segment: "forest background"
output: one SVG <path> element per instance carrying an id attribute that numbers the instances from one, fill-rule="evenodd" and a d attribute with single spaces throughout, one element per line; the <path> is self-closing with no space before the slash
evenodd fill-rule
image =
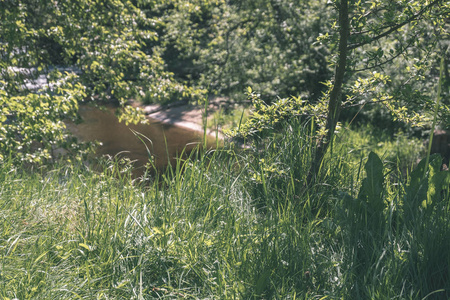
<path id="1" fill-rule="evenodd" d="M 292 97 L 314 107 L 301 113 L 322 119 L 331 89 L 335 63 L 338 55 L 339 31 L 337 4 L 331 1 L 204 1 L 85 1 L 49 2 L 47 6 L 38 1 L 3 1 L 2 6 L 2 66 L 2 145 L 2 153 L 32 154 L 37 160 L 49 159 L 52 147 L 79 149 L 75 144 L 68 144 L 61 117 L 75 118 L 78 103 L 92 100 L 101 103 L 114 101 L 123 107 L 121 118 L 136 122 L 142 119 L 137 112 L 126 105 L 131 98 L 147 103 L 164 103 L 186 99 L 192 102 L 201 102 L 214 95 L 226 96 L 237 102 L 245 101 L 248 86 L 267 104 Z M 339 99 L 345 107 L 342 118 L 349 121 L 355 117 L 366 123 L 383 124 L 386 129 L 403 127 L 404 121 L 414 126 L 422 126 L 429 117 L 438 80 L 440 57 L 444 57 L 444 86 L 448 86 L 449 78 L 447 49 L 448 45 L 448 9 L 445 1 L 418 2 L 398 1 L 386 3 L 381 1 L 349 2 L 348 63 L 343 80 L 343 92 Z M 23 81 L 36 79 L 41 73 L 55 84 L 40 92 L 29 90 Z M 448 88 L 443 88 L 443 102 L 438 115 L 446 128 Z M 60 72 L 54 66 L 76 67 L 77 74 Z M 30 147 L 36 139 L 44 143 L 40 151 L 32 151 Z M 6 118 L 13 115 L 22 122 L 5 124 Z M 21 141 L 14 140 L 20 130 Z"/>

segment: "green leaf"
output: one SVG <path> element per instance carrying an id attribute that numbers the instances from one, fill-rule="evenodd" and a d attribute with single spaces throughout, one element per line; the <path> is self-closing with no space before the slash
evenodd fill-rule
<path id="1" fill-rule="evenodd" d="M 425 172 L 426 164 L 426 157 L 419 162 L 419 163 L 415 169 L 411 172 L 409 184 L 406 187 L 406 195 L 405 204 L 409 205 L 413 207 L 418 207 L 419 203 L 427 200 L 428 190 L 428 176 Z M 433 164 L 434 160 L 438 159 L 440 161 L 440 157 L 438 154 L 430 155 L 430 164 L 434 165 Z"/>
<path id="2" fill-rule="evenodd" d="M 442 160 L 437 157 L 430 162 L 429 178 L 428 183 L 427 200 L 425 206 L 427 208 L 433 207 L 436 203 L 440 202 L 442 196 L 441 195 L 442 191 L 449 185 L 450 179 L 450 172 L 440 171 Z"/>
<path id="3" fill-rule="evenodd" d="M 79 243 L 79 247 L 80 246 L 86 249 L 86 250 L 91 251 L 91 250 L 90 246 L 84 243 Z"/>
<path id="4" fill-rule="evenodd" d="M 384 182 L 383 173 L 383 164 L 380 158 L 374 152 L 370 152 L 368 159 L 366 163 L 365 168 L 367 176 L 363 181 L 359 195 L 359 199 L 364 199 L 373 206 L 378 208 L 383 205 L 382 199 L 383 187 L 383 180 Z"/>

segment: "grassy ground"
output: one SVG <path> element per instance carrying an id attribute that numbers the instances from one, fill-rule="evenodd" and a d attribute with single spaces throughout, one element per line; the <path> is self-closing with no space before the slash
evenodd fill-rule
<path id="1" fill-rule="evenodd" d="M 95 173 L 85 166 L 57 166 L 51 170 L 37 169 L 31 172 L 18 169 L 7 163 L 0 166 L 0 299 L 317 299 L 447 299 L 450 286 L 450 229 L 448 191 L 448 176 L 438 171 L 439 163 L 433 160 L 427 170 L 422 163 L 414 173 L 409 167 L 415 163 L 421 149 L 420 143 L 403 137 L 375 139 L 370 128 L 354 131 L 342 129 L 315 185 L 306 188 L 304 184 L 311 156 L 313 140 L 308 137 L 309 125 L 292 122 L 278 135 L 264 141 L 260 140 L 244 150 L 237 151 L 230 147 L 197 155 L 193 153 L 191 159 L 179 162 L 164 174 L 147 176 L 142 182 L 131 179 L 127 166 L 116 162 L 104 162 L 103 173 Z"/>
<path id="2" fill-rule="evenodd" d="M 236 106 L 238 107 L 224 108 L 221 107 L 214 112 L 208 116 L 208 128 L 214 130 L 218 127 L 221 131 L 225 130 L 229 130 L 233 128 L 238 128 L 241 124 L 245 123 L 248 118 L 250 114 L 250 108 L 242 106 Z"/>

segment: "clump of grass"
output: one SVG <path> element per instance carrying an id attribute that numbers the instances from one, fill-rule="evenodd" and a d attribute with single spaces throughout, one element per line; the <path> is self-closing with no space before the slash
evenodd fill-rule
<path id="1" fill-rule="evenodd" d="M 209 117 L 208 124 L 209 129 L 214 130 L 218 128 L 222 131 L 225 130 L 229 130 L 233 128 L 238 128 L 241 124 L 245 123 L 248 118 L 250 114 L 250 109 L 246 107 L 240 106 L 234 106 L 230 107 L 224 107 L 226 108 L 221 107 L 217 110 Z"/>
<path id="2" fill-rule="evenodd" d="M 392 136 L 378 129 L 366 125 L 355 130 L 343 125 L 336 138 L 338 147 L 342 147 L 342 151 L 350 151 L 351 155 L 348 157 L 353 165 L 361 164 L 361 160 L 368 156 L 371 151 L 375 152 L 382 160 L 388 169 L 397 177 L 405 177 L 417 163 L 426 153 L 424 143 L 419 139 L 408 135 L 400 131 Z"/>

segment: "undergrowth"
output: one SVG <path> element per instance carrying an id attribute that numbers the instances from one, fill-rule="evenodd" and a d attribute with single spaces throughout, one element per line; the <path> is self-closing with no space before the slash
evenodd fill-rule
<path id="1" fill-rule="evenodd" d="M 104 161 L 103 172 L 95 172 L 85 165 L 58 165 L 51 170 L 36 169 L 32 172 L 17 168 L 7 162 L 0 166 L 0 299 L 351 299 L 447 299 L 450 295 L 450 267 L 449 173 L 440 171 L 440 159 L 435 157 L 416 165 L 421 143 L 403 137 L 376 139 L 370 136 L 370 129 L 354 131 L 342 128 L 322 167 L 318 183 L 306 189 L 305 182 L 315 140 L 311 136 L 312 125 L 291 120 L 278 135 L 255 141 L 240 151 L 230 146 L 201 154 L 194 151 L 188 159 L 180 160 L 164 173 L 149 173 L 138 179 L 132 178 L 130 169 L 117 161 Z"/>

